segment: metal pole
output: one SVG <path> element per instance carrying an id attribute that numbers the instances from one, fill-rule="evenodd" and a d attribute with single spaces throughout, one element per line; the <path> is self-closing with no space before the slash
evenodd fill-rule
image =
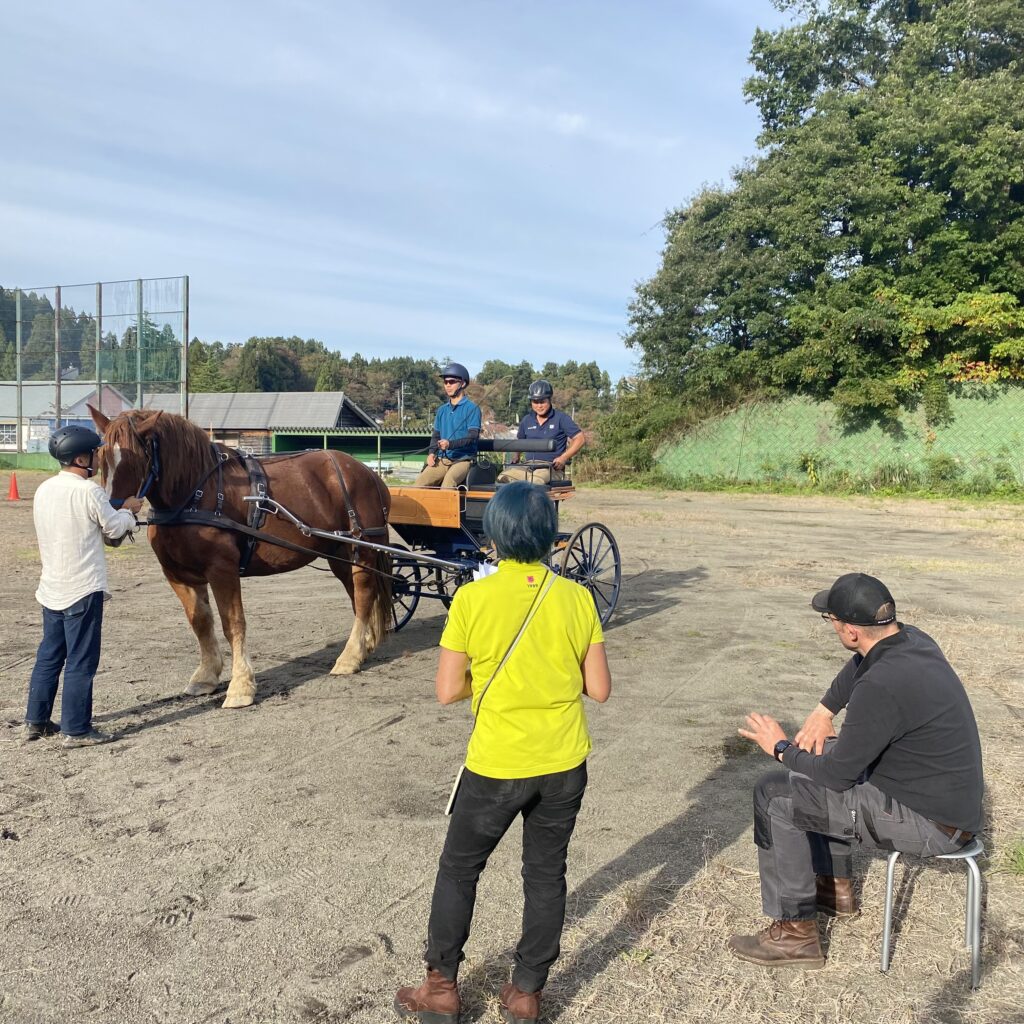
<path id="1" fill-rule="evenodd" d="M 142 361 L 143 311 L 143 279 L 137 279 L 137 320 L 136 353 L 137 397 L 136 408 L 141 408 L 143 404 Z"/>
<path id="2" fill-rule="evenodd" d="M 60 339 L 61 286 L 57 285 L 56 290 L 56 305 L 54 321 L 55 382 L 55 399 L 56 429 L 60 429 L 62 397 L 61 392 L 61 352 Z"/>
<path id="3" fill-rule="evenodd" d="M 382 454 L 381 435 L 378 430 L 377 437 L 377 452 L 378 472 L 378 476 L 382 475 Z"/>
<path id="4" fill-rule="evenodd" d="M 188 418 L 189 404 L 189 384 L 188 365 L 189 343 L 189 278 L 186 274 L 183 278 L 183 341 L 182 362 L 180 374 L 181 378 L 181 413 L 184 418 Z"/>
<path id="5" fill-rule="evenodd" d="M 23 433 L 22 365 L 22 293 L 20 288 L 17 288 L 16 296 L 15 346 L 16 372 L 15 376 L 16 382 L 17 422 L 17 452 L 21 454 L 24 450 Z"/>
<path id="6" fill-rule="evenodd" d="M 102 283 L 96 283 L 96 327 L 95 350 L 95 373 L 97 388 L 96 397 L 97 395 L 96 407 L 99 412 L 103 413 L 102 356 Z"/>

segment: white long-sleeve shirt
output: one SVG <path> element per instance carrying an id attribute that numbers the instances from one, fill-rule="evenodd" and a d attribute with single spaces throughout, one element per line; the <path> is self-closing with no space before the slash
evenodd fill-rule
<path id="1" fill-rule="evenodd" d="M 121 537 L 135 526 L 135 519 L 131 512 L 113 509 L 102 486 L 70 472 L 62 471 L 37 487 L 33 503 L 33 517 L 42 564 L 41 578 L 35 597 L 40 604 L 53 611 L 62 611 L 93 592 L 107 592 L 107 572 L 103 541 L 104 534 L 113 541 Z"/>

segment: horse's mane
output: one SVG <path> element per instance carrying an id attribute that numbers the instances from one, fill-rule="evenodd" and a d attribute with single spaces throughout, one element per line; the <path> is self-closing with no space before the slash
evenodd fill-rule
<path id="1" fill-rule="evenodd" d="M 156 417 L 149 429 L 159 440 L 160 474 L 160 489 L 166 501 L 182 500 L 216 463 L 216 457 L 206 432 L 182 416 L 166 411 Z M 146 452 L 139 444 L 137 431 L 142 424 L 157 415 L 151 410 L 142 409 L 126 411 L 111 421 L 106 435 L 108 443 L 120 445 L 123 454 L 131 452 L 144 460 Z"/>

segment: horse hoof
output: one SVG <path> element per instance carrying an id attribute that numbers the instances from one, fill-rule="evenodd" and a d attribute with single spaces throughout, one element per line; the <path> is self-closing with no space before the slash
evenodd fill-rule
<path id="1" fill-rule="evenodd" d="M 226 696 L 221 708 L 230 709 L 241 708 L 251 706 L 254 702 L 254 696 L 247 694 L 232 695 L 230 694 Z"/>
<path id="2" fill-rule="evenodd" d="M 336 663 L 329 674 L 333 676 L 348 676 L 356 674 L 359 669 L 359 665 L 344 664 Z"/>
<path id="3" fill-rule="evenodd" d="M 207 696 L 215 692 L 219 685 L 219 682 L 191 682 L 185 689 L 185 694 L 193 696 Z"/>

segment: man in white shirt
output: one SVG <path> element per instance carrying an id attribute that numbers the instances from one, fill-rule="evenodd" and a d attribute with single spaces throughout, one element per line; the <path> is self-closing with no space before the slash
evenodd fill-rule
<path id="1" fill-rule="evenodd" d="M 103 488 L 91 479 L 97 468 L 97 450 L 103 443 L 99 435 L 86 427 L 66 426 L 52 433 L 48 451 L 63 466 L 59 473 L 39 486 L 34 496 L 33 515 L 43 569 L 35 598 L 42 605 L 43 635 L 31 677 L 26 718 L 26 739 L 31 741 L 63 731 L 65 747 L 93 745 L 113 738 L 92 728 L 92 702 L 93 682 L 99 659 L 104 599 L 109 598 L 103 540 L 119 540 L 136 526 L 135 516 L 143 503 L 136 497 L 124 499 L 122 510 L 114 510 Z M 50 719 L 62 669 L 64 673 L 60 728 Z"/>

